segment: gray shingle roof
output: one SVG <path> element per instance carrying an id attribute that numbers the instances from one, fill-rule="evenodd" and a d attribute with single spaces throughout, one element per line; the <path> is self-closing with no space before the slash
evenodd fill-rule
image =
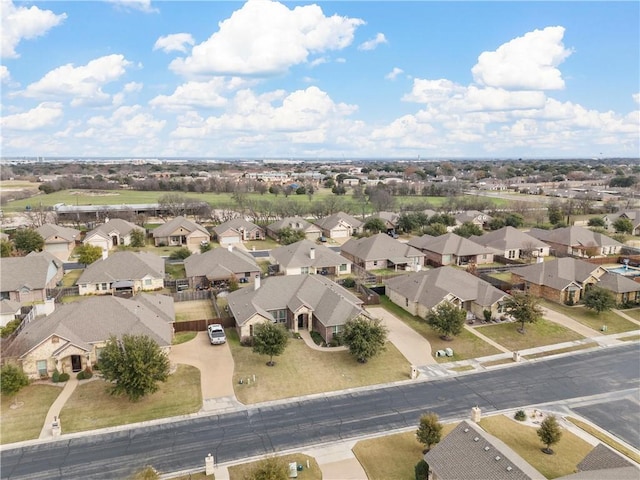
<path id="1" fill-rule="evenodd" d="M 600 233 L 594 232 L 589 229 L 577 226 L 570 226 L 551 230 L 547 230 L 536 228 L 532 228 L 529 233 L 532 236 L 546 242 L 554 243 L 559 245 L 576 246 L 623 246 L 620 242 Z"/>
<path id="2" fill-rule="evenodd" d="M 593 470 L 598 470 L 608 468 L 617 468 L 631 466 L 632 464 L 623 457 L 601 443 L 599 443 L 578 465 L 578 469 L 582 471 Z"/>
<path id="3" fill-rule="evenodd" d="M 202 226 L 190 220 L 183 216 L 179 216 L 159 226 L 153 230 L 153 237 L 156 238 L 169 236 L 179 228 L 183 228 L 188 231 L 191 232 L 198 230 L 209 235 L 209 232 Z"/>
<path id="4" fill-rule="evenodd" d="M 235 274 L 250 272 L 258 272 L 260 269 L 255 260 L 251 255 L 235 249 L 231 251 L 223 247 L 219 247 L 202 254 L 195 254 L 186 258 L 184 262 L 187 278 L 205 276 L 212 280 L 226 279 Z"/>
<path id="5" fill-rule="evenodd" d="M 449 233 L 435 237 L 426 235 L 411 239 L 408 244 L 423 251 L 428 251 L 443 255 L 470 256 L 475 255 L 492 254 L 493 250 L 463 237 L 458 236 L 454 233 Z"/>
<path id="6" fill-rule="evenodd" d="M 338 213 L 325 217 L 318 219 L 313 223 L 323 229 L 330 230 L 337 226 L 341 221 L 349 224 L 352 228 L 356 229 L 362 227 L 362 222 L 347 214 L 343 212 L 338 212 Z"/>
<path id="7" fill-rule="evenodd" d="M 243 218 L 238 217 L 230 220 L 219 225 L 213 228 L 213 231 L 218 235 L 220 235 L 231 229 L 239 232 L 242 228 L 246 231 L 251 231 L 260 227 L 251 222 L 248 221 Z"/>
<path id="8" fill-rule="evenodd" d="M 351 255 L 356 258 L 367 261 L 406 257 L 411 258 L 420 257 L 424 257 L 425 254 L 407 244 L 398 241 L 383 233 L 379 233 L 370 237 L 366 237 L 358 239 L 353 238 L 342 245 L 341 251 Z"/>
<path id="9" fill-rule="evenodd" d="M 270 231 L 277 232 L 282 229 L 288 227 L 294 230 L 302 230 L 307 231 L 308 229 L 315 230 L 320 230 L 317 226 L 312 224 L 303 218 L 301 217 L 287 217 L 282 219 L 267 226 Z"/>
<path id="10" fill-rule="evenodd" d="M 504 443 L 483 430 L 473 422 L 462 421 L 459 425 L 446 436 L 434 447 L 424 455 L 424 459 L 440 480 L 545 480 L 544 476 L 527 463 Z"/>
<path id="11" fill-rule="evenodd" d="M 337 266 L 348 262 L 344 257 L 323 245 L 319 245 L 309 240 L 303 240 L 292 244 L 273 249 L 270 254 L 273 259 L 279 264 L 285 268 L 314 267 L 324 267 Z M 310 259 L 310 250 L 315 248 L 315 259 Z"/>
<path id="12" fill-rule="evenodd" d="M 122 219 L 115 218 L 108 221 L 87 233 L 85 239 L 89 238 L 95 235 L 97 235 L 107 239 L 112 234 L 117 234 L 121 236 L 125 236 L 136 229 L 144 231 L 144 229 L 132 223 Z"/>
<path id="13" fill-rule="evenodd" d="M 51 335 L 56 335 L 86 350 L 90 350 L 90 344 L 107 340 L 111 334 L 120 337 L 125 334 L 140 335 L 147 335 L 161 346 L 171 345 L 172 335 L 172 328 L 170 324 L 175 318 L 172 297 L 160 295 L 141 295 L 128 299 L 111 296 L 98 296 L 58 306 L 53 313 L 45 317 L 39 317 L 29 323 L 23 328 L 4 354 L 8 356 L 23 356 Z"/>
<path id="14" fill-rule="evenodd" d="M 599 278 L 598 286 L 615 293 L 627 293 L 640 291 L 640 283 L 637 282 L 623 275 L 607 272 Z"/>
<path id="15" fill-rule="evenodd" d="M 164 259 L 151 253 L 143 252 L 138 252 L 123 251 L 114 253 L 105 259 L 101 259 L 88 266 L 77 281 L 78 284 L 88 284 L 121 280 L 139 280 L 147 276 L 154 278 L 164 278 L 165 274 L 165 270 Z"/>
<path id="16" fill-rule="evenodd" d="M 385 281 L 386 288 L 399 293 L 410 300 L 428 308 L 433 308 L 443 301 L 450 293 L 462 301 L 473 301 L 482 306 L 489 307 L 508 295 L 487 282 L 469 273 L 450 266 L 446 266 L 431 270 L 425 270 L 389 279 Z"/>
<path id="17" fill-rule="evenodd" d="M 591 276 L 598 270 L 599 266 L 585 261 L 569 257 L 556 259 L 519 268 L 512 272 L 521 277 L 525 280 L 536 285 L 543 285 L 551 287 L 557 290 L 561 290 L 565 288 L 572 282 L 582 283 Z"/>
<path id="18" fill-rule="evenodd" d="M 4 292 L 15 291 L 25 286 L 31 289 L 43 289 L 47 286 L 49 266 L 53 263 L 57 268 L 62 268 L 62 263 L 47 252 L 32 253 L 24 257 L 10 257 L 0 258 L 0 290 Z"/>
<path id="19" fill-rule="evenodd" d="M 500 229 L 486 233 L 480 236 L 470 236 L 469 240 L 484 246 L 496 249 L 502 252 L 509 249 L 543 248 L 550 246 L 535 237 L 510 226 L 507 226 Z"/>
<path id="20" fill-rule="evenodd" d="M 320 322 L 326 327 L 340 325 L 362 313 L 362 301 L 340 286 L 322 276 L 316 275 L 293 275 L 274 277 L 264 280 L 257 290 L 250 287 L 233 292 L 227 296 L 229 307 L 238 325 L 242 325 L 256 314 L 261 314 L 267 318 L 271 317 L 269 311 L 286 309 L 294 311 L 303 304 L 310 307 Z"/>
<path id="21" fill-rule="evenodd" d="M 54 224 L 45 224 L 40 226 L 36 231 L 42 236 L 46 244 L 49 239 L 56 237 L 58 237 L 68 242 L 73 242 L 79 239 L 80 231 L 73 228 L 70 228 Z"/>
<path id="22" fill-rule="evenodd" d="M 8 299 L 4 299 L 0 301 L 0 314 L 14 314 L 20 310 L 21 306 L 20 302 L 13 301 Z"/>

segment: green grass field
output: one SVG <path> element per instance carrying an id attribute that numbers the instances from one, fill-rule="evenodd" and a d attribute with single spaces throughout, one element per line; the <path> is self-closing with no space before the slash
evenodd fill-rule
<path id="1" fill-rule="evenodd" d="M 21 390 L 16 397 L 19 408 L 11 408 L 14 401 L 14 397 L 1 396 L 0 433 L 1 444 L 5 444 L 38 438 L 43 426 L 48 410 L 63 389 L 58 386 L 39 384 L 32 384 Z"/>
<path id="2" fill-rule="evenodd" d="M 588 327 L 598 331 L 603 325 L 607 327 L 606 334 L 612 334 L 636 330 L 640 328 L 638 325 L 620 316 L 612 311 L 606 311 L 599 314 L 592 310 L 588 309 L 582 305 L 571 307 L 544 300 L 540 303 L 545 307 L 564 314 Z"/>
<path id="3" fill-rule="evenodd" d="M 542 319 L 535 323 L 526 325 L 524 334 L 518 332 L 521 323 L 513 322 L 476 327 L 478 331 L 511 351 L 516 351 L 541 346 L 560 343 L 582 339 L 583 337 L 569 329 L 544 319 Z"/>

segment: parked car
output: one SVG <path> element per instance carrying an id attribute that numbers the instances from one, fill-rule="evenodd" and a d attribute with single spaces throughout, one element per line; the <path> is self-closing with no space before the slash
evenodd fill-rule
<path id="1" fill-rule="evenodd" d="M 209 338 L 212 345 L 222 344 L 226 343 L 226 336 L 223 328 L 221 324 L 210 324 L 207 328 Z"/>

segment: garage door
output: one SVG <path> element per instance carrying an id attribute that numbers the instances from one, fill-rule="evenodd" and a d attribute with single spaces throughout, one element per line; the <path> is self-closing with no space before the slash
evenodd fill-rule
<path id="1" fill-rule="evenodd" d="M 45 246 L 45 250 L 61 260 L 67 260 L 69 256 L 69 252 L 67 244 L 54 243 L 56 244 L 49 244 Z"/>

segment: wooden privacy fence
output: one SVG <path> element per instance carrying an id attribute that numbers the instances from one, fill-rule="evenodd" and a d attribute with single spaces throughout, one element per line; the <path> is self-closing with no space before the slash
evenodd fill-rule
<path id="1" fill-rule="evenodd" d="M 214 292 L 211 290 L 192 290 L 190 291 L 185 291 L 173 293 L 171 294 L 175 302 L 179 302 L 199 300 L 206 300 L 214 298 Z"/>
<path id="2" fill-rule="evenodd" d="M 175 322 L 173 323 L 174 331 L 177 333 L 181 332 L 194 331 L 206 331 L 208 325 L 217 323 L 222 324 L 224 328 L 231 328 L 235 327 L 235 323 L 234 319 L 229 317 L 224 318 L 206 319 Z"/>

